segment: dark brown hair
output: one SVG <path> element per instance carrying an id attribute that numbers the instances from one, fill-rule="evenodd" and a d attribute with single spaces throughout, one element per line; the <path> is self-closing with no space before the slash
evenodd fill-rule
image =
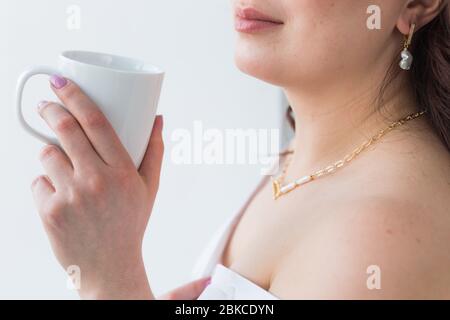
<path id="1" fill-rule="evenodd" d="M 414 42 L 411 48 L 415 61 L 411 70 L 411 80 L 416 99 L 419 106 L 427 111 L 427 117 L 434 130 L 450 152 L 450 7 L 447 5 L 435 19 L 418 31 L 414 38 Z"/>
<path id="2" fill-rule="evenodd" d="M 421 109 L 427 111 L 426 116 L 431 126 L 449 152 L 450 150 L 450 6 L 447 4 L 436 18 L 415 33 L 410 50 L 414 57 L 413 65 L 410 71 L 410 82 L 415 95 L 416 100 Z M 401 71 L 398 65 L 399 60 L 396 55 L 395 60 L 389 68 L 385 79 L 381 85 L 378 99 L 380 108 L 382 105 L 383 96 L 389 86 L 395 79 Z M 287 112 L 287 117 L 293 129 L 295 129 L 295 123 L 291 107 Z"/>

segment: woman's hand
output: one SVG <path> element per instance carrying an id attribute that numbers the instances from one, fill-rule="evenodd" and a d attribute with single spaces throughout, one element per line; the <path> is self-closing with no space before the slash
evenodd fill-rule
<path id="1" fill-rule="evenodd" d="M 40 158 L 47 175 L 38 177 L 32 184 L 33 195 L 56 257 L 64 268 L 74 265 L 79 267 L 81 272 L 80 297 L 91 299 L 154 299 L 148 282 L 141 253 L 143 236 L 150 216 L 159 185 L 159 179 L 163 154 L 162 125 L 162 117 L 157 117 L 145 157 L 138 172 L 110 124 L 99 109 L 74 83 L 62 78 L 51 77 L 52 88 L 65 106 L 67 111 L 58 104 L 45 102 L 39 105 L 39 113 L 56 134 L 65 152 L 54 146 L 46 146 L 43 150 Z"/>
<path id="2" fill-rule="evenodd" d="M 211 277 L 206 277 L 208 278 L 203 278 L 189 283 L 167 293 L 157 299 L 164 300 L 197 300 L 200 295 L 204 290 L 211 282 Z"/>

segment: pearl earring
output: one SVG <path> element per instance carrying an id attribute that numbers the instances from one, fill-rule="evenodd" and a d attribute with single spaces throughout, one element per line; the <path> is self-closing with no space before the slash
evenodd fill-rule
<path id="1" fill-rule="evenodd" d="M 401 53 L 401 60 L 399 64 L 400 68 L 404 70 L 410 70 L 411 67 L 413 62 L 413 56 L 409 49 L 415 29 L 416 25 L 417 24 L 413 23 L 410 28 L 410 30 L 409 35 L 405 38 L 404 48 Z"/>

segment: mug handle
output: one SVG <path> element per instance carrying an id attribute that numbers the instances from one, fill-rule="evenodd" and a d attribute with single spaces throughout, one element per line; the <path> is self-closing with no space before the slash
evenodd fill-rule
<path id="1" fill-rule="evenodd" d="M 26 84 L 30 78 L 36 75 L 57 75 L 61 72 L 55 68 L 44 66 L 37 66 L 31 68 L 23 73 L 19 78 L 16 91 L 16 110 L 18 118 L 20 124 L 29 134 L 38 139 L 44 143 L 49 144 L 54 144 L 58 145 L 59 143 L 56 139 L 31 127 L 25 119 L 23 113 L 22 104 L 23 92 Z"/>

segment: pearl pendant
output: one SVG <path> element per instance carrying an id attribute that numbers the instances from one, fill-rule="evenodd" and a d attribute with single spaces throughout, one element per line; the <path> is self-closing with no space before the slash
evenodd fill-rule
<path id="1" fill-rule="evenodd" d="M 402 59 L 399 64 L 400 68 L 404 70 L 410 70 L 413 62 L 413 57 L 411 53 L 408 49 L 405 48 L 401 53 L 401 59 Z"/>
<path id="2" fill-rule="evenodd" d="M 313 176 L 309 175 L 296 180 L 293 182 L 283 186 L 281 184 L 278 180 L 272 180 L 272 185 L 274 198 L 275 200 L 284 195 L 292 191 L 298 187 L 312 181 L 314 179 Z"/>

